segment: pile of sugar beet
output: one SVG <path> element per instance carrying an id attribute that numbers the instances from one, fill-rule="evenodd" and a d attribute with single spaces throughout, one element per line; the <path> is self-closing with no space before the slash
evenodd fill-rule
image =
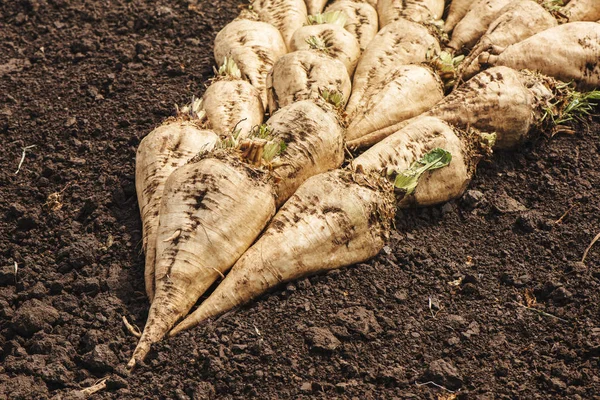
<path id="1" fill-rule="evenodd" d="M 335 0 L 256 0 L 218 33 L 214 44 L 215 74 L 202 98 L 182 107 L 140 143 L 136 160 L 136 188 L 143 226 L 146 292 L 151 303 L 147 322 L 139 340 L 128 367 L 132 368 L 148 354 L 151 344 L 250 301 L 283 282 L 368 260 L 382 250 L 390 233 L 396 208 L 430 206 L 460 197 L 467 188 L 479 161 L 497 148 L 514 149 L 536 130 L 561 130 L 564 123 L 592 110 L 600 82 L 600 0 L 570 0 L 567 5 L 551 0 Z M 216 289 L 188 316 L 198 299 L 220 279 Z"/>

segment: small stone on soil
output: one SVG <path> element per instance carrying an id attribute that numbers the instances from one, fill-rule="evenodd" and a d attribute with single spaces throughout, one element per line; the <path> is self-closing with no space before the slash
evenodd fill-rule
<path id="1" fill-rule="evenodd" d="M 457 368 L 452 364 L 454 363 L 442 359 L 438 359 L 430 363 L 429 367 L 423 377 L 423 381 L 432 381 L 451 390 L 457 390 L 463 385 L 463 379 Z"/>
<path id="2" fill-rule="evenodd" d="M 408 292 L 405 290 L 399 290 L 395 292 L 393 296 L 398 302 L 403 302 L 407 300 L 408 296 Z"/>
<path id="3" fill-rule="evenodd" d="M 307 329 L 305 333 L 306 339 L 313 349 L 324 351 L 332 351 L 339 347 L 341 343 L 333 334 L 330 330 L 326 328 L 313 327 Z"/>
<path id="4" fill-rule="evenodd" d="M 567 384 L 559 378 L 552 378 L 551 381 L 551 383 L 553 387 L 553 389 L 558 390 L 563 390 L 567 388 Z"/>
<path id="5" fill-rule="evenodd" d="M 371 334 L 377 334 L 382 330 L 374 315 L 373 311 L 365 309 L 364 307 L 352 307 L 341 310 L 337 313 L 336 318 L 338 322 L 346 326 L 350 330 L 361 334 L 368 337 Z"/>
<path id="6" fill-rule="evenodd" d="M 342 383 L 338 383 L 335 385 L 337 393 L 341 393 L 345 392 L 346 388 L 348 385 L 347 383 L 341 382 Z"/>
<path id="7" fill-rule="evenodd" d="M 518 201 L 512 198 L 505 194 L 501 194 L 495 199 L 494 204 L 494 209 L 502 214 L 507 213 L 511 213 L 525 211 L 528 209 Z"/>
<path id="8" fill-rule="evenodd" d="M 302 384 L 300 388 L 300 391 L 306 393 L 311 393 L 312 391 L 312 383 L 310 382 L 306 382 Z"/>
<path id="9" fill-rule="evenodd" d="M 84 362 L 91 370 L 99 372 L 106 372 L 111 371 L 115 365 L 119 364 L 119 360 L 113 351 L 109 347 L 107 344 L 100 344 L 95 346 L 93 350 L 84 356 Z"/>
<path id="10" fill-rule="evenodd" d="M 465 338 L 469 338 L 473 336 L 479 335 L 480 332 L 480 328 L 478 323 L 474 321 L 473 321 L 469 326 L 467 330 L 461 333 Z"/>
<path id="11" fill-rule="evenodd" d="M 446 215 L 454 212 L 456 205 L 452 202 L 448 202 L 443 205 L 441 210 L 443 215 Z"/>
<path id="12" fill-rule="evenodd" d="M 526 233 L 531 233 L 537 230 L 541 222 L 541 218 L 539 214 L 533 211 L 525 212 L 518 216 L 515 222 L 515 227 Z"/>
<path id="13" fill-rule="evenodd" d="M 451 314 L 450 314 L 446 316 L 447 322 L 454 328 L 458 328 L 462 326 L 466 325 L 467 320 L 466 322 L 465 318 L 459 315 Z"/>
<path id="14" fill-rule="evenodd" d="M 465 205 L 469 207 L 474 208 L 484 199 L 484 195 L 481 191 L 475 190 L 469 190 L 463 195 L 462 200 Z"/>

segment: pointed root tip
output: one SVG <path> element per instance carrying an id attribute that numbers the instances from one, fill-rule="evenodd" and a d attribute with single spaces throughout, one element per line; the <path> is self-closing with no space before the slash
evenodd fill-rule
<path id="1" fill-rule="evenodd" d="M 190 328 L 191 327 L 190 323 L 186 322 L 188 320 L 184 320 L 172 329 L 168 334 L 169 337 L 172 337 Z"/>
<path id="2" fill-rule="evenodd" d="M 132 371 L 135 367 L 137 363 L 137 361 L 135 357 L 132 357 L 128 363 L 127 365 L 127 369 L 130 371 Z"/>
<path id="3" fill-rule="evenodd" d="M 130 360 L 127 365 L 127 369 L 131 370 L 142 361 L 144 360 L 150 350 L 150 343 L 146 342 L 143 342 L 140 340 Z"/>

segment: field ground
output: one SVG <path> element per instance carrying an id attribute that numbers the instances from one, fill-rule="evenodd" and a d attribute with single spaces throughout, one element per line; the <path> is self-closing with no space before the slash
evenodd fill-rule
<path id="1" fill-rule="evenodd" d="M 437 207 L 399 212 L 392 241 L 379 256 L 369 262 L 289 284 L 245 308 L 156 346 L 145 364 L 128 377 L 124 367 L 137 341 L 123 327 L 122 316 L 143 327 L 148 307 L 143 291 L 143 258 L 140 252 L 141 227 L 134 189 L 134 154 L 140 139 L 194 94 L 199 96 L 212 72 L 212 42 L 219 29 L 236 15 L 238 3 L 228 0 L 189 7 L 185 1 L 1 0 L 0 9 L 0 263 L 0 399 L 76 398 L 73 393 L 107 377 L 107 387 L 94 398 L 187 398 L 494 399 L 598 398 L 600 383 L 600 242 L 588 252 L 585 263 L 580 262 L 587 246 L 600 231 L 600 123 L 577 124 L 575 135 L 541 135 L 515 152 L 499 152 L 481 164 L 477 175 L 463 199 Z"/>

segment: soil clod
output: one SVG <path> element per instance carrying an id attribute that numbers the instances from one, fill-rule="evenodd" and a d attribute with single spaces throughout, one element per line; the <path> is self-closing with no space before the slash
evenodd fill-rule
<path id="1" fill-rule="evenodd" d="M 457 368 L 451 361 L 447 361 L 442 359 L 438 359 L 430 363 L 428 368 L 423 377 L 424 380 L 429 380 L 450 390 L 458 390 L 463 384 L 463 378 Z"/>

